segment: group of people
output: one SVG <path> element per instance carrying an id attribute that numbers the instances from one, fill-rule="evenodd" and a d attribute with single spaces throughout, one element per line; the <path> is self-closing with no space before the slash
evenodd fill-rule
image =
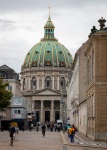
<path id="1" fill-rule="evenodd" d="M 54 123 L 47 124 L 47 126 L 45 123 L 41 125 L 41 126 L 42 133 L 44 138 L 45 134 L 47 128 L 50 129 L 51 133 L 52 132 L 54 128 L 55 132 L 58 131 L 58 132 L 62 129 L 66 132 L 67 130 L 68 134 L 69 139 L 70 137 L 70 142 L 74 142 L 75 133 L 77 130 L 77 129 L 74 125 L 73 123 L 73 125 L 67 124 L 69 125 L 65 124 L 62 124 L 62 125 Z M 13 145 L 13 141 L 16 137 L 17 133 L 18 135 L 19 130 L 18 126 L 11 125 L 9 129 L 10 139 L 11 137 L 11 144 L 10 142 L 11 146 Z M 30 131 L 31 131 L 33 127 L 33 123 L 31 123 L 30 126 Z M 39 130 L 39 126 L 40 126 L 38 123 L 36 127 L 37 129 L 38 132 Z"/>
<path id="2" fill-rule="evenodd" d="M 62 128 L 60 124 L 49 124 L 51 125 L 47 128 L 50 128 L 51 133 L 52 132 L 54 127 L 56 133 L 56 130 L 58 130 L 58 132 L 62 129 L 65 133 L 67 130 L 68 134 L 69 139 L 70 137 L 70 142 L 74 142 L 75 133 L 77 130 L 77 128 L 73 125 L 75 124 L 72 125 L 68 124 L 68 125 L 64 123 L 62 124 Z M 41 127 L 42 131 L 43 137 L 45 136 L 46 126 L 44 123 Z"/>
<path id="3" fill-rule="evenodd" d="M 50 123 L 50 125 L 48 124 L 47 126 L 48 130 L 49 128 L 52 133 L 54 128 L 55 129 L 55 133 L 57 129 L 59 133 L 59 130 L 60 132 L 61 126 L 59 123 L 58 125 L 53 123 Z M 45 123 L 41 126 L 43 137 L 45 136 L 46 127 Z"/>

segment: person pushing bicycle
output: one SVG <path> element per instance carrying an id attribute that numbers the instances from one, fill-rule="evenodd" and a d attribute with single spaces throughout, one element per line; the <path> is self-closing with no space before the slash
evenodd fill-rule
<path id="1" fill-rule="evenodd" d="M 15 128 L 14 125 L 11 125 L 10 129 L 9 130 L 11 140 L 10 141 L 10 145 L 13 146 L 13 140 L 15 132 Z"/>

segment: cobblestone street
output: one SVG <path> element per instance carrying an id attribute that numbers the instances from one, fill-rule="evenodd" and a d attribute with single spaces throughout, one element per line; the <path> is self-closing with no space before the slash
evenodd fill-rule
<path id="1" fill-rule="evenodd" d="M 47 131 L 46 134 L 47 135 L 43 138 L 41 131 L 38 132 L 34 131 L 24 131 L 23 133 L 21 130 L 17 137 L 17 141 L 14 141 L 14 144 L 12 148 L 9 144 L 10 142 L 9 133 L 6 131 L 3 132 L 0 132 L 0 150 L 11 150 L 9 149 L 18 150 L 61 150 L 62 148 L 63 143 L 62 140 L 61 136 L 59 132 L 51 132 Z"/>
<path id="2" fill-rule="evenodd" d="M 76 133 L 75 138 L 75 139 L 74 143 L 71 143 L 69 138 L 67 137 L 67 133 L 63 134 L 62 132 L 54 132 L 46 131 L 46 133 L 45 137 L 43 137 L 41 131 L 37 132 L 34 130 L 32 131 L 20 131 L 17 137 L 17 140 L 14 141 L 14 144 L 12 148 L 10 145 L 10 139 L 8 131 L 0 132 L 0 150 L 12 150 L 10 149 L 17 150 L 107 150 L 107 146 L 105 142 L 97 142 L 93 141 L 88 138 L 87 138 L 83 135 L 79 134 L 81 133 Z"/>

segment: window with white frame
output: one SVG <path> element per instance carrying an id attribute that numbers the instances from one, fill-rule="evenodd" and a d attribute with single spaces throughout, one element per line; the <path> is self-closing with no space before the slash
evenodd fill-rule
<path id="1" fill-rule="evenodd" d="M 22 98 L 19 98 L 15 97 L 13 103 L 15 105 L 22 105 Z"/>
<path id="2" fill-rule="evenodd" d="M 14 114 L 21 114 L 21 110 L 17 109 L 15 109 L 14 112 Z"/>
<path id="3" fill-rule="evenodd" d="M 10 91 L 12 91 L 12 86 L 10 84 L 8 87 L 9 92 Z"/>
<path id="4" fill-rule="evenodd" d="M 27 89 L 26 88 L 26 82 L 24 77 L 23 82 L 23 90 Z"/>

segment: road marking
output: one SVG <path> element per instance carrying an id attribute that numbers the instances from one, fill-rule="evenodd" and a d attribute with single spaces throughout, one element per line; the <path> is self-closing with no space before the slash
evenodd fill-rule
<path id="1" fill-rule="evenodd" d="M 92 143 L 92 145 L 96 145 L 98 144 Z"/>
<path id="2" fill-rule="evenodd" d="M 66 145 L 63 145 L 62 148 L 64 150 L 68 150 Z"/>
<path id="3" fill-rule="evenodd" d="M 76 139 L 76 136 L 74 140 L 78 143 L 81 142 L 79 140 L 80 140 L 85 143 L 84 144 L 86 144 L 89 145 L 90 144 L 79 137 L 77 137 L 78 139 Z M 80 139 L 78 140 L 78 139 Z"/>
<path id="4" fill-rule="evenodd" d="M 83 139 L 76 135 L 74 135 L 82 141 L 85 141 Z"/>

